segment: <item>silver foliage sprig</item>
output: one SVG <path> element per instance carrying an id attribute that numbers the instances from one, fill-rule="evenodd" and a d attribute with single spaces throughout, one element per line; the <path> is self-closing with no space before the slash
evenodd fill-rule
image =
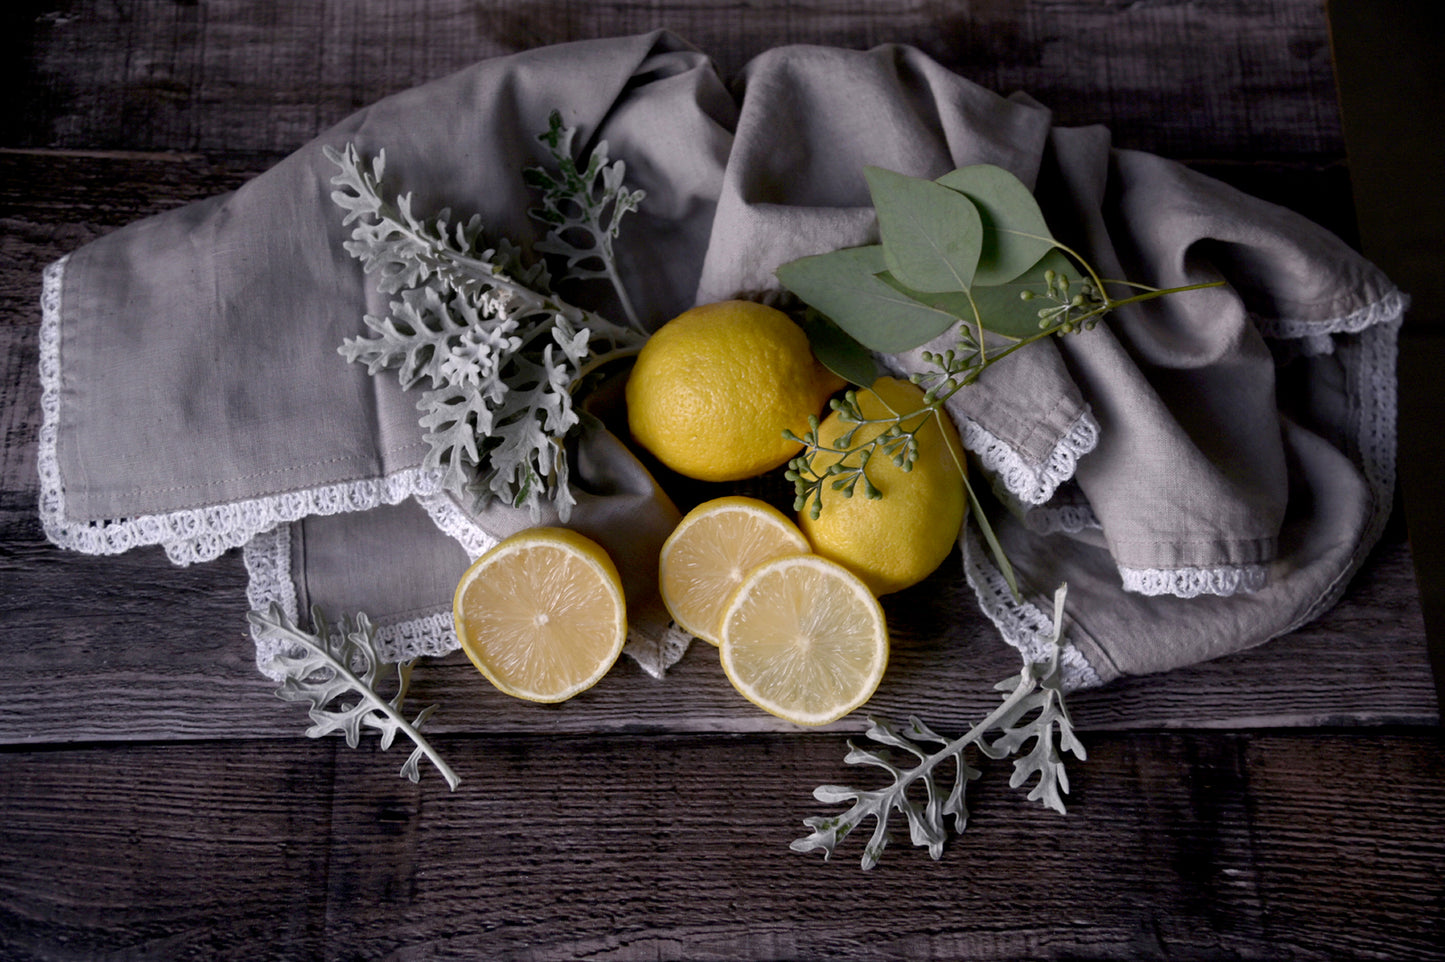
<path id="1" fill-rule="evenodd" d="M 385 152 L 368 161 L 350 143 L 342 152 L 326 147 L 325 154 L 338 168 L 331 199 L 345 212 L 341 223 L 352 228 L 344 248 L 361 262 L 382 293 L 395 295 L 385 316 L 366 315 L 363 319 L 372 336 L 349 338 L 338 349 L 349 361 L 364 364 L 371 375 L 394 369 L 404 390 L 422 383 L 419 421 L 429 448 L 423 466 L 438 473 L 444 487 L 457 494 L 470 493 L 480 507 L 494 497 L 538 515 L 543 499 L 550 500 L 565 523 L 575 502 L 569 489 L 565 437 L 580 422 L 572 403 L 572 386 L 586 373 L 612 357 L 636 352 L 644 337 L 639 331 L 577 307 L 554 295 L 543 263 L 525 266 L 519 249 L 505 240 L 486 247 L 480 217 L 454 222 L 448 208 L 427 219 L 415 215 L 411 193 L 388 199 L 383 187 Z"/>
<path id="2" fill-rule="evenodd" d="M 307 703 L 312 725 L 305 734 L 315 739 L 340 731 L 351 748 L 358 746 L 363 727 L 379 731 L 381 749 L 388 750 L 399 733 L 415 745 L 399 773 L 414 783 L 420 780 L 419 766 L 423 757 L 432 762 L 454 791 L 461 780 L 419 731 L 437 706 L 428 706 L 409 721 L 404 713 L 404 702 L 409 689 L 412 661 L 394 665 L 397 675 L 397 691 L 388 699 L 378 692 L 378 678 L 386 664 L 375 644 L 375 627 L 364 613 L 330 626 L 320 609 L 312 609 L 313 627 L 309 633 L 290 620 L 278 605 L 247 613 L 260 638 L 282 642 L 283 648 L 270 663 L 285 676 L 276 695 L 286 701 Z"/>
<path id="3" fill-rule="evenodd" d="M 559 111 L 551 112 L 548 130 L 538 137 L 552 155 L 556 172 L 538 166 L 524 170 L 524 181 L 541 192 L 542 205 L 529 213 L 549 228 L 546 238 L 536 244 L 537 251 L 565 257 L 568 276 L 579 279 L 592 278 L 609 280 L 617 294 L 622 309 L 633 327 L 641 328 L 641 323 L 618 273 L 613 243 L 619 234 L 622 218 L 638 210 L 646 192 L 626 187 L 624 161 L 609 162 L 607 141 L 599 141 L 588 155 L 586 167 L 579 167 L 572 152 L 575 129 L 564 125 Z"/>
<path id="4" fill-rule="evenodd" d="M 966 785 L 980 775 L 965 759 L 965 749 L 974 744 L 987 757 L 999 759 L 1014 755 L 1032 741 L 1031 750 L 1015 760 L 1010 786 L 1017 788 L 1035 780 L 1027 797 L 1063 814 L 1068 781 L 1061 753 L 1068 752 L 1083 761 L 1087 754 L 1075 735 L 1065 703 L 1059 662 L 1066 585 L 1054 593 L 1054 632 L 1046 660 L 1034 663 L 1025 655 L 1021 672 L 994 687 L 1007 694 L 1000 705 L 966 734 L 951 741 L 935 733 L 915 717 L 902 727 L 871 718 L 866 737 L 888 748 L 899 749 L 917 761 L 910 767 L 899 766 L 887 752 L 850 742 L 845 764 L 866 764 L 887 771 L 894 781 L 884 788 L 867 790 L 826 784 L 815 789 L 814 797 L 825 803 L 853 803 L 841 815 L 809 817 L 803 821 L 813 832 L 790 845 L 795 852 L 821 851 L 830 858 L 839 843 L 870 816 L 876 822 L 860 862 L 865 871 L 875 866 L 888 842 L 888 818 L 895 809 L 907 818 L 912 845 L 928 848 L 931 858 L 940 859 L 947 836 L 945 817 L 952 816 L 954 832 L 961 833 L 967 825 Z M 935 774 L 948 761 L 955 765 L 952 788 L 945 796 Z M 910 789 L 921 781 L 924 798 L 917 798 Z M 943 746 L 930 751 L 925 745 Z"/>

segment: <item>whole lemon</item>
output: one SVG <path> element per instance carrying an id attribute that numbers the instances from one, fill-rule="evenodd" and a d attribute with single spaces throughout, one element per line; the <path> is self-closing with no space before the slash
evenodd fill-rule
<path id="1" fill-rule="evenodd" d="M 730 481 L 756 476 L 781 465 L 800 450 L 800 445 L 783 437 L 785 428 L 800 436 L 809 430 L 808 418 L 819 413 L 829 397 L 845 383 L 816 361 L 803 330 L 781 311 L 750 301 L 732 300 L 692 308 L 665 324 L 650 337 L 637 358 L 626 387 L 629 428 L 635 440 L 670 468 L 688 477 L 708 481 Z"/>
<path id="2" fill-rule="evenodd" d="M 850 498 L 825 481 L 821 490 L 821 511 L 815 520 L 806 509 L 799 515 L 800 527 L 816 553 L 835 561 L 854 572 L 877 596 L 900 590 L 923 580 L 949 556 L 960 532 L 967 506 L 960 467 L 964 453 L 955 427 L 947 417 L 926 414 L 904 420 L 904 429 L 917 428 L 917 458 L 907 471 L 881 450 L 875 450 L 867 465 L 867 476 L 881 496 L 876 499 L 867 497 L 861 480 Z M 890 419 L 924 409 L 924 393 L 911 382 L 885 377 L 856 394 L 857 405 L 865 420 Z M 836 410 L 818 428 L 819 447 L 858 447 L 882 433 L 889 425 L 845 421 Z M 838 454 L 820 450 L 811 461 L 819 475 L 840 458 Z M 843 458 L 845 467 L 856 467 L 860 460 L 856 453 Z M 856 427 L 852 439 L 838 446 L 839 438 Z"/>

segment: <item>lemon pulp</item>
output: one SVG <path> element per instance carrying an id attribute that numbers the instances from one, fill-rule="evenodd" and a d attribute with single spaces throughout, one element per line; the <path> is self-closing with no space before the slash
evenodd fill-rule
<path id="1" fill-rule="evenodd" d="M 475 666 L 497 689 L 515 697 L 538 702 L 560 702 L 592 686 L 606 673 L 620 654 L 626 635 L 625 603 L 617 569 L 602 547 L 574 531 L 557 528 L 537 528 L 507 538 L 477 560 L 461 578 L 453 599 L 453 616 L 459 643 Z"/>

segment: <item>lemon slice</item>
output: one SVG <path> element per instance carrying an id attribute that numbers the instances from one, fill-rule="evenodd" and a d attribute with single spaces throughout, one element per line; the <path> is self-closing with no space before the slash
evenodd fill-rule
<path id="1" fill-rule="evenodd" d="M 720 662 L 729 680 L 745 698 L 774 715 L 802 725 L 819 725 L 838 720 L 865 702 L 877 688 L 886 666 L 889 643 L 883 610 L 863 582 L 840 565 L 815 555 L 797 555 L 766 562 L 752 571 L 728 603 L 721 622 Z"/>
<path id="2" fill-rule="evenodd" d="M 602 547 L 578 533 L 562 528 L 534 528 L 505 539 L 471 565 L 460 580 L 453 599 L 453 617 L 460 645 L 482 674 L 503 693 L 534 702 L 561 702 L 592 686 L 610 669 L 622 650 L 626 634 L 625 602 L 617 569 Z"/>
<path id="3" fill-rule="evenodd" d="M 725 604 L 754 567 L 774 558 L 808 552 L 809 544 L 792 521 L 768 503 L 742 496 L 728 496 L 706 502 L 689 511 L 665 542 L 660 553 L 659 587 L 664 604 L 678 625 L 691 634 L 715 645 L 719 643 L 719 623 Z"/>

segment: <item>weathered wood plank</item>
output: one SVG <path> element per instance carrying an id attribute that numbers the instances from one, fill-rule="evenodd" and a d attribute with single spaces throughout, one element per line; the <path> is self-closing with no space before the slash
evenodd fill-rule
<path id="1" fill-rule="evenodd" d="M 600 5 L 579 0 L 426 0 L 417 4 L 380 0 L 336 6 L 268 0 L 211 0 L 199 4 L 158 0 L 36 0 L 15 10 L 8 57 L 30 65 L 18 78 L 18 107 L 0 125 L 0 146 L 285 153 L 364 104 L 488 57 L 558 42 L 670 28 L 712 56 L 722 76 L 732 78 L 754 54 L 784 43 L 818 43 L 861 49 L 892 41 L 918 46 L 946 66 L 1000 93 L 1024 90 L 1054 109 L 1062 124 L 1105 123 L 1124 144 L 1189 157 L 1339 156 L 1342 152 L 1322 0 L 1276 0 L 1270 3 L 1182 0 L 1130 4 L 1052 0 L 963 4 L 931 0 L 879 9 L 843 0 L 821 0 L 802 8 L 776 0 L 692 0 L 664 5 L 636 0 Z"/>
<path id="2" fill-rule="evenodd" d="M 892 844 L 875 871 L 858 870 L 862 838 L 848 839 L 832 861 L 788 851 L 803 817 L 835 810 L 808 797 L 813 784 L 869 776 L 844 766 L 834 740 L 807 736 L 607 738 L 442 738 L 465 781 L 450 795 L 430 772 L 418 787 L 395 777 L 389 759 L 301 741 L 117 746 L 0 755 L 0 954 L 7 958 L 857 958 L 890 959 L 1057 957 L 1307 959 L 1347 958 L 1438 959 L 1445 933 L 1445 813 L 1437 796 L 1445 751 L 1434 733 L 1368 736 L 1131 735 L 1095 738 L 1089 761 L 1072 767 L 1071 814 L 1060 817 L 1007 788 L 1006 766 L 990 764 L 974 787 L 971 826 L 933 863 L 893 825 Z"/>
<path id="3" fill-rule="evenodd" d="M 271 697 L 271 685 L 254 670 L 250 642 L 243 634 L 245 572 L 234 554 L 211 565 L 175 569 L 153 548 L 111 558 L 76 557 L 43 544 L 34 518 L 0 511 L 0 566 L 8 585 L 0 612 L 8 669 L 0 678 L 0 700 L 11 708 L 0 716 L 0 742 L 15 744 L 96 740 L 213 738 L 244 731 L 255 737 L 290 737 L 305 727 L 304 713 Z M 1296 634 L 1217 662 L 1077 695 L 1072 705 L 1084 730 L 1367 724 L 1431 724 L 1439 717 L 1408 552 L 1397 540 L 1385 546 L 1336 609 Z M 429 724 L 434 731 L 509 732 L 743 732 L 792 730 L 742 701 L 725 681 L 712 649 L 699 643 L 664 681 L 653 680 L 624 658 L 602 684 L 559 707 L 521 703 L 496 693 L 459 654 L 420 665 L 414 675 L 413 704 L 439 703 L 443 708 Z M 997 703 L 990 685 L 1017 670 L 1016 658 L 978 614 L 968 589 L 952 565 L 921 586 L 886 602 L 895 641 L 889 674 L 866 711 L 897 718 L 916 712 L 941 730 L 963 731 Z M 863 722 L 862 712 L 831 727 L 856 732 Z"/>

